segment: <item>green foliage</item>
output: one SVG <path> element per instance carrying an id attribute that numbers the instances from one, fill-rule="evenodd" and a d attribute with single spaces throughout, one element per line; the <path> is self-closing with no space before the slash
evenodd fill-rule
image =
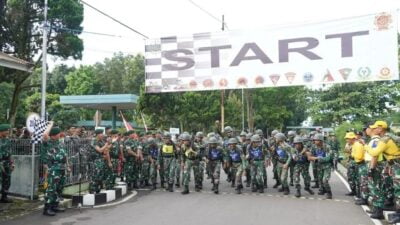
<path id="1" fill-rule="evenodd" d="M 91 66 L 81 66 L 81 67 L 71 72 L 65 77 L 67 84 L 67 86 L 65 90 L 65 93 L 69 95 L 86 95 L 95 94 L 95 82 L 94 84 L 95 76 L 95 71 L 93 67 Z"/>
<path id="2" fill-rule="evenodd" d="M 335 133 L 338 140 L 340 144 L 340 149 L 344 149 L 346 142 L 344 138 L 346 133 L 350 130 L 358 131 L 362 131 L 364 125 L 362 122 L 356 121 L 358 122 L 345 122 L 341 123 L 338 127 L 335 128 Z"/>

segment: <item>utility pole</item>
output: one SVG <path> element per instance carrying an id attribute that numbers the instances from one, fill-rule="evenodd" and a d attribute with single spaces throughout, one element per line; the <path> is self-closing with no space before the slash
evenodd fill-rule
<path id="1" fill-rule="evenodd" d="M 48 0 L 45 0 L 44 11 L 43 33 L 42 57 L 43 61 L 42 62 L 42 80 L 41 99 L 41 118 L 44 119 L 46 118 L 46 89 L 47 69 L 47 28 L 48 30 L 47 18 Z"/>
<path id="2" fill-rule="evenodd" d="M 224 129 L 224 100 L 225 90 L 221 90 L 221 130 L 223 133 Z M 224 15 L 222 15 L 222 31 L 226 30 L 225 29 Z"/>

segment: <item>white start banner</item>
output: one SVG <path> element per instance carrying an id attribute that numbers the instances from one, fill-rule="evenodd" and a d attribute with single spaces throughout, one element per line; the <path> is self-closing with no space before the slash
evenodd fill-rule
<path id="1" fill-rule="evenodd" d="M 146 92 L 150 93 L 253 88 L 284 86 L 306 85 L 372 81 L 394 80 L 399 78 L 398 70 L 397 11 L 381 13 L 325 22 L 283 27 L 261 30 L 238 30 L 210 33 L 200 33 L 185 37 L 173 36 L 147 40 L 145 47 Z"/>

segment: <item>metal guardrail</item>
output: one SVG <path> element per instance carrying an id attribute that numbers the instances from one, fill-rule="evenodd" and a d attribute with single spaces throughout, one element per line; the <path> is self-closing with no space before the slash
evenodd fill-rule
<path id="1" fill-rule="evenodd" d="M 67 173 L 65 185 L 70 185 L 79 183 L 79 180 L 81 176 L 81 182 L 85 182 L 90 181 L 90 177 L 92 173 L 93 164 L 89 158 L 90 154 L 91 145 L 91 139 L 87 138 L 83 139 L 70 138 L 63 141 L 67 155 L 68 163 L 71 169 L 71 173 Z M 11 139 L 11 151 L 12 155 L 32 155 L 32 144 L 30 143 L 30 139 Z M 44 172 L 43 164 L 39 159 L 39 185 L 43 184 L 44 180 L 43 176 Z M 40 155 L 41 144 L 37 144 L 35 147 L 35 157 Z"/>

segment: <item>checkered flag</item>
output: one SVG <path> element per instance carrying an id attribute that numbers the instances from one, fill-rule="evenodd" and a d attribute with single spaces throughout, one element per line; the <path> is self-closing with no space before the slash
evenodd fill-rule
<path id="1" fill-rule="evenodd" d="M 42 142 L 43 135 L 46 130 L 50 124 L 50 122 L 40 119 L 36 120 L 35 121 L 34 130 L 31 141 L 32 144 L 37 144 Z"/>

